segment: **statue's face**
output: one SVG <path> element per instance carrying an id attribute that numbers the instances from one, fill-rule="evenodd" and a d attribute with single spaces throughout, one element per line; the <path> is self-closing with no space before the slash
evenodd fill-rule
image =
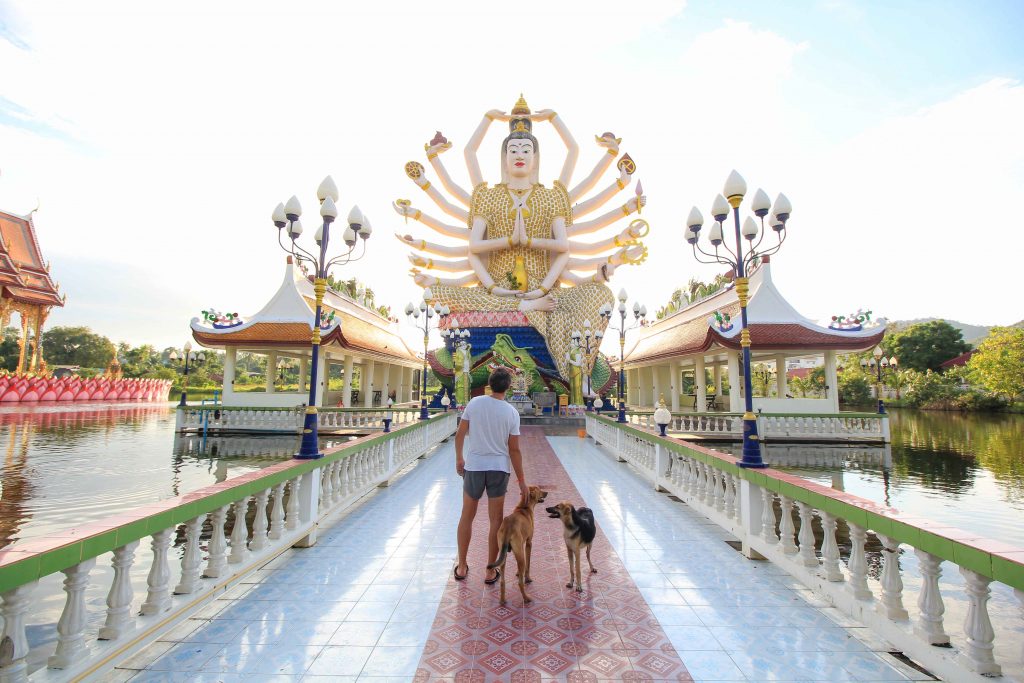
<path id="1" fill-rule="evenodd" d="M 506 155 L 505 159 L 510 177 L 530 177 L 534 167 L 535 161 L 535 152 L 533 142 L 527 139 L 513 139 L 508 142 L 506 150 Z"/>

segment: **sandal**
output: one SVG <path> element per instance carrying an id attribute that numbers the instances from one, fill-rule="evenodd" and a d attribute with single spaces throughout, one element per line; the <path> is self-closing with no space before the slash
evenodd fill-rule
<path id="1" fill-rule="evenodd" d="M 499 569 L 495 569 L 495 575 L 493 578 L 484 580 L 484 583 L 488 585 L 492 585 L 498 581 L 501 577 L 501 573 Z"/>
<path id="2" fill-rule="evenodd" d="M 458 567 L 458 562 L 453 567 L 453 576 L 456 581 L 462 581 L 466 579 L 468 574 L 469 569 L 467 564 L 467 572 L 463 575 L 459 575 L 457 571 Z"/>

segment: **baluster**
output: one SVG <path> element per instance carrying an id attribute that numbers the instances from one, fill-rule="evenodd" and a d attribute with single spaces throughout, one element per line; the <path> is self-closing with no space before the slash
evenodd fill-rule
<path id="1" fill-rule="evenodd" d="M 707 464 L 703 462 L 698 463 L 697 497 L 699 503 L 706 504 L 708 492 L 708 468 Z"/>
<path id="2" fill-rule="evenodd" d="M 255 515 L 252 540 L 250 544 L 251 551 L 259 551 L 266 547 L 267 541 L 267 505 L 270 489 L 266 489 L 256 493 L 254 497 L 256 502 L 255 508 Z"/>
<path id="3" fill-rule="evenodd" d="M 185 549 L 181 562 L 181 572 L 180 581 L 174 589 L 174 594 L 191 594 L 197 590 L 201 573 L 201 555 L 200 540 L 204 516 L 198 516 L 188 521 L 185 526 Z"/>
<path id="4" fill-rule="evenodd" d="M 320 510 L 326 510 L 330 507 L 331 499 L 333 495 L 333 483 L 330 476 L 330 465 L 321 468 L 319 473 L 320 477 L 322 494 L 319 501 L 319 506 Z"/>
<path id="5" fill-rule="evenodd" d="M 843 582 L 845 578 L 840 567 L 840 554 L 836 538 L 837 520 L 835 516 L 825 511 L 820 511 L 824 536 L 821 550 L 822 558 L 822 574 L 829 582 Z"/>
<path id="6" fill-rule="evenodd" d="M 923 640 L 933 645 L 945 645 L 950 643 L 950 637 L 945 633 L 943 623 L 944 605 L 939 586 L 939 579 L 941 575 L 941 558 L 916 548 L 915 553 L 918 559 L 922 580 L 922 584 L 917 603 L 919 610 L 917 622 L 914 627 L 914 633 Z"/>
<path id="7" fill-rule="evenodd" d="M 849 558 L 848 567 L 850 576 L 847 588 L 857 600 L 872 600 L 873 596 L 867 582 L 867 575 L 868 571 L 866 557 L 865 546 L 867 533 L 865 528 L 852 523 L 848 523 L 852 547 Z"/>
<path id="8" fill-rule="evenodd" d="M 285 528 L 292 531 L 298 527 L 299 517 L 299 494 L 298 490 L 299 482 L 299 478 L 290 480 L 288 488 L 289 492 L 286 510 L 286 515 Z"/>
<path id="9" fill-rule="evenodd" d="M 989 615 L 987 605 L 991 593 L 989 585 L 993 579 L 960 566 L 959 570 L 966 582 L 966 590 L 968 597 L 968 610 L 964 623 L 964 630 L 966 637 L 966 647 L 959 659 L 960 663 L 972 671 L 987 676 L 1001 676 L 1001 666 L 995 662 L 993 654 L 994 632 Z"/>
<path id="10" fill-rule="evenodd" d="M 114 577 L 106 599 L 107 611 L 105 625 L 99 629 L 98 640 L 116 640 L 134 624 L 134 618 L 131 614 L 131 605 L 133 597 L 133 592 L 129 575 L 139 541 L 133 541 L 113 550 L 112 565 L 114 572 Z"/>
<path id="11" fill-rule="evenodd" d="M 168 559 L 168 549 L 170 545 L 175 527 L 171 527 L 152 534 L 151 539 L 151 546 L 153 557 L 147 580 L 148 591 L 146 599 L 139 612 L 144 615 L 158 614 L 170 609 L 171 605 L 170 574 Z"/>
<path id="12" fill-rule="evenodd" d="M 232 564 L 237 564 L 246 560 L 249 556 L 247 545 L 248 531 L 246 518 L 249 500 L 250 496 L 246 496 L 234 503 L 234 523 L 230 537 L 231 551 L 227 561 Z"/>
<path id="13" fill-rule="evenodd" d="M 883 565 L 881 579 L 881 592 L 880 601 L 876 606 L 876 610 L 891 620 L 902 621 L 909 619 L 908 611 L 903 607 L 902 598 L 903 584 L 898 563 L 900 543 L 894 539 L 876 532 L 876 535 L 883 546 L 882 551 L 882 559 Z"/>
<path id="14" fill-rule="evenodd" d="M 331 467 L 333 490 L 333 495 L 332 502 L 337 503 L 343 498 L 341 477 L 342 463 L 339 459 L 332 463 Z"/>
<path id="15" fill-rule="evenodd" d="M 29 597 L 37 585 L 37 580 L 3 592 L 0 596 L 0 617 L 2 617 L 3 629 L 0 633 L 0 643 L 11 643 L 0 662 L 0 683 L 21 683 L 27 680 L 27 657 L 29 649 L 25 631 L 25 618 L 30 604 Z"/>
<path id="16" fill-rule="evenodd" d="M 284 530 L 284 521 L 285 517 L 283 500 L 284 494 L 285 482 L 281 482 L 274 486 L 273 493 L 273 502 L 271 510 L 271 523 L 268 538 L 274 540 L 280 539 Z"/>
<path id="17" fill-rule="evenodd" d="M 815 539 L 812 526 L 813 518 L 813 509 L 807 504 L 798 500 L 797 504 L 801 521 L 798 540 L 799 540 L 799 554 L 802 562 L 805 567 L 819 567 L 819 561 L 815 553 Z"/>
<path id="18" fill-rule="evenodd" d="M 725 514 L 727 518 L 732 519 L 736 516 L 735 494 L 736 490 L 734 484 L 732 475 L 728 473 L 724 473 L 725 485 L 725 499 L 724 503 L 725 509 Z"/>
<path id="19" fill-rule="evenodd" d="M 66 668 L 78 660 L 86 649 L 85 630 L 87 619 L 85 600 L 85 591 L 88 584 L 88 576 L 96 561 L 94 557 L 61 571 L 65 576 L 63 584 L 66 595 L 66 602 L 57 625 L 58 639 L 55 653 L 47 659 L 48 668 L 59 669 Z"/>
<path id="20" fill-rule="evenodd" d="M 776 520 L 774 508 L 774 492 L 767 488 L 761 488 L 762 502 L 761 529 L 760 536 L 765 542 L 773 545 L 779 542 L 779 538 L 775 530 L 776 524 Z"/>
<path id="21" fill-rule="evenodd" d="M 224 528 L 228 507 L 225 505 L 214 510 L 210 513 L 211 525 L 211 536 L 208 546 L 208 561 L 203 576 L 209 578 L 220 577 L 227 565 L 226 557 L 227 552 Z"/>
<path id="22" fill-rule="evenodd" d="M 785 495 L 780 496 L 781 502 L 781 519 L 780 526 L 781 548 L 782 552 L 786 555 L 793 555 L 797 553 L 798 549 L 794 539 L 796 529 L 793 520 L 793 500 Z"/>

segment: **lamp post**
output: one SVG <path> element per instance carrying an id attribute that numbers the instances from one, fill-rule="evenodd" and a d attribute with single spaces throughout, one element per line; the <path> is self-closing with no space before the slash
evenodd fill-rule
<path id="1" fill-rule="evenodd" d="M 882 396 L 883 374 L 883 370 L 891 367 L 895 370 L 898 365 L 898 359 L 894 356 L 890 359 L 885 358 L 883 351 L 880 346 L 876 346 L 872 353 L 872 358 L 870 362 L 862 358 L 860 362 L 862 369 L 866 371 L 870 367 L 876 374 L 877 381 L 876 386 L 876 393 L 878 408 L 877 410 L 880 415 L 886 413 Z"/>
<path id="2" fill-rule="evenodd" d="M 591 354 L 594 349 L 599 348 L 603 338 L 603 333 L 601 330 L 593 331 L 590 319 L 585 319 L 583 325 L 583 332 L 581 333 L 577 330 L 573 331 L 572 338 L 579 343 L 580 341 L 585 354 L 585 361 L 583 369 L 584 375 L 584 398 L 587 412 L 593 411 L 591 394 L 593 394 L 592 381 L 591 377 L 592 373 Z M 592 339 L 594 343 L 592 348 Z"/>
<path id="3" fill-rule="evenodd" d="M 443 316 L 449 315 L 450 309 L 445 305 L 438 303 L 431 304 L 433 297 L 430 288 L 425 288 L 423 294 L 423 299 L 417 308 L 410 301 L 404 310 L 410 323 L 423 332 L 424 352 L 422 376 L 421 409 L 419 419 L 424 420 L 429 419 L 426 396 L 427 388 L 427 358 L 431 320 L 437 315 L 437 320 L 434 327 L 439 326 Z M 423 317 L 422 324 L 418 321 L 422 313 Z"/>
<path id="4" fill-rule="evenodd" d="M 448 329 L 441 333 L 443 339 L 451 342 L 450 354 L 453 360 L 454 378 L 458 376 L 460 368 L 454 367 L 454 362 L 456 358 L 456 351 L 460 349 L 471 361 L 471 345 L 470 340 L 471 334 L 469 330 L 460 328 L 458 320 L 452 317 Z M 457 382 L 453 382 L 453 390 L 452 394 L 454 402 L 445 403 L 446 396 L 442 398 L 442 404 L 446 409 L 449 404 L 456 410 L 459 404 L 458 388 Z M 466 381 L 470 383 L 471 390 L 471 378 L 466 378 Z"/>
<path id="5" fill-rule="evenodd" d="M 335 258 L 327 259 L 331 225 L 337 217 L 338 213 L 335 203 L 338 198 L 338 189 L 332 178 L 328 175 L 317 188 L 317 195 L 320 205 L 319 213 L 322 221 L 313 238 L 318 248 L 310 252 L 299 245 L 297 241 L 303 230 L 300 220 L 302 210 L 298 197 L 292 196 L 286 204 L 278 204 L 272 215 L 273 222 L 278 231 L 278 244 L 298 262 L 308 264 L 314 272 L 315 311 L 311 345 L 311 356 L 308 405 L 305 413 L 301 445 L 295 457 L 299 459 L 315 459 L 323 456 L 318 450 L 318 419 L 316 403 L 318 360 L 321 339 L 322 305 L 329 273 L 333 266 L 351 263 L 366 255 L 366 242 L 373 232 L 370 223 L 357 206 L 353 207 L 348 216 L 348 225 L 343 234 L 345 250 Z M 362 237 L 362 250 L 356 256 L 356 247 Z M 285 228 L 290 242 L 286 243 L 281 236 Z"/>
<path id="6" fill-rule="evenodd" d="M 624 350 L 626 333 L 644 324 L 647 312 L 646 306 L 635 301 L 632 308 L 634 319 L 632 323 L 627 326 L 627 308 L 626 303 L 628 296 L 625 289 L 621 289 L 618 296 L 619 327 L 611 326 L 611 329 L 619 333 L 620 345 L 618 389 L 618 398 L 619 406 L 617 422 L 626 423 L 624 387 L 625 380 L 624 369 Z M 614 313 L 614 308 L 609 304 L 605 304 L 598 310 L 601 317 L 610 321 Z"/>
<path id="7" fill-rule="evenodd" d="M 704 220 L 697 207 L 693 207 L 688 215 L 685 239 L 692 247 L 696 261 L 703 263 L 715 263 L 729 266 L 735 274 L 735 286 L 741 309 L 741 344 L 743 356 L 745 403 L 742 460 L 738 463 L 740 467 L 760 468 L 766 467 L 761 455 L 760 443 L 752 402 L 750 335 L 747 310 L 749 286 L 748 273 L 760 258 L 777 252 L 786 238 L 786 225 L 792 210 L 789 200 L 780 192 L 773 207 L 767 194 L 760 189 L 754 194 L 751 208 L 758 221 L 749 216 L 740 224 L 740 207 L 747 189 L 745 180 L 734 170 L 726 180 L 723 193 L 714 198 L 711 211 L 714 220 L 707 234 L 714 251 L 706 251 L 697 244 Z M 735 246 L 734 250 L 725 245 L 723 226 L 731 210 L 733 215 Z M 765 235 L 764 219 L 771 213 L 769 225 L 778 239 L 773 246 L 764 250 L 758 250 Z M 748 252 L 744 253 L 743 239 L 748 242 Z"/>
<path id="8" fill-rule="evenodd" d="M 183 348 L 183 353 L 179 356 L 176 350 L 172 349 L 168 357 L 172 363 L 180 361 L 181 369 L 183 373 L 183 383 L 179 407 L 186 407 L 187 403 L 187 387 L 189 370 L 206 361 L 205 353 L 201 351 L 197 352 L 192 351 L 192 347 L 190 342 L 186 342 Z"/>
<path id="9" fill-rule="evenodd" d="M 660 436 L 665 437 L 666 435 L 666 429 L 671 420 L 671 414 L 666 405 L 663 394 L 659 400 L 658 406 L 653 415 L 655 422 L 659 429 Z"/>

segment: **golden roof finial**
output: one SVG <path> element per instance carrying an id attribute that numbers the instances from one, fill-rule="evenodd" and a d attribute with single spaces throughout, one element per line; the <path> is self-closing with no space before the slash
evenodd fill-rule
<path id="1" fill-rule="evenodd" d="M 522 93 L 521 93 L 511 112 L 512 116 L 523 115 L 529 115 L 531 111 Z"/>

